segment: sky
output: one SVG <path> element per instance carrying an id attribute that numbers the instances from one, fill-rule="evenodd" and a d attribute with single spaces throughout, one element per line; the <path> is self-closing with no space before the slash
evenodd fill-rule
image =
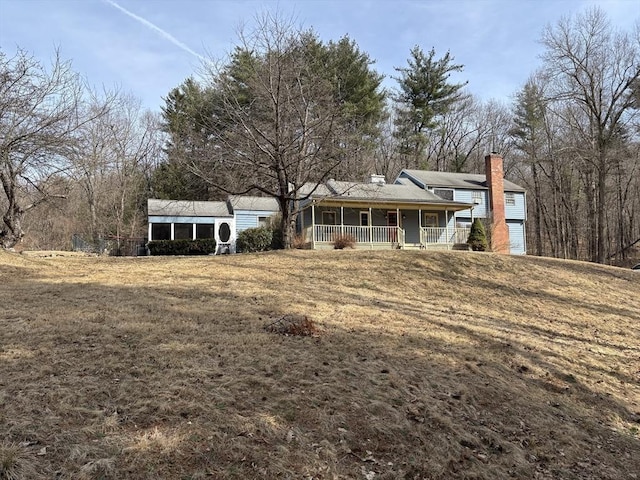
<path id="1" fill-rule="evenodd" d="M 243 28 L 249 32 L 257 15 L 269 12 L 293 19 L 296 24 L 306 29 L 312 28 L 323 41 L 338 40 L 347 34 L 375 63 L 372 68 L 386 77 L 383 84 L 386 89 L 395 89 L 396 67 L 405 67 L 412 48 L 417 45 L 427 52 L 434 47 L 438 59 L 449 51 L 457 64 L 465 65 L 463 72 L 452 77 L 455 82 L 468 81 L 467 89 L 480 99 L 508 103 L 539 65 L 543 47 L 539 41 L 545 26 L 554 25 L 564 16 L 572 16 L 594 6 L 600 7 L 608 16 L 613 26 L 631 32 L 640 20 L 640 0 L 278 0 L 0 0 L 0 50 L 11 58 L 19 47 L 49 65 L 56 49 L 95 88 L 116 88 L 140 98 L 144 107 L 158 112 L 167 94 L 190 76 L 198 76 L 206 59 L 223 60 L 238 42 L 238 32 Z"/>

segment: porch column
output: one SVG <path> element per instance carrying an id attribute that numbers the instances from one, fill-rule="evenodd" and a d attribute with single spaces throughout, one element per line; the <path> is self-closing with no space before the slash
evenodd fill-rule
<path id="1" fill-rule="evenodd" d="M 303 241 L 306 241 L 305 233 L 304 214 L 304 209 L 300 212 L 301 230 L 301 236 L 303 239 Z"/>
<path id="2" fill-rule="evenodd" d="M 451 237 L 448 235 L 449 231 L 448 228 L 449 224 L 448 209 L 445 209 L 445 230 L 447 241 L 448 244 Z"/>
<path id="3" fill-rule="evenodd" d="M 340 212 L 341 230 L 341 235 L 344 235 L 344 221 L 343 206 L 341 206 L 340 208 Z"/>
<path id="4" fill-rule="evenodd" d="M 148 226 L 148 241 L 152 241 L 152 223 L 149 223 Z"/>
<path id="5" fill-rule="evenodd" d="M 312 248 L 315 248 L 315 205 L 312 201 L 311 206 L 311 218 L 312 234 L 311 236 Z"/>
<path id="6" fill-rule="evenodd" d="M 370 247 L 371 251 L 373 248 L 373 240 L 372 219 L 372 209 L 370 206 L 368 209 L 368 232 Z"/>
<path id="7" fill-rule="evenodd" d="M 400 228 L 401 220 L 399 207 L 397 207 L 396 210 L 396 224 L 397 222 L 396 229 L 396 234 L 398 245 L 399 246 L 401 245 L 400 240 Z"/>
<path id="8" fill-rule="evenodd" d="M 197 231 L 196 227 L 197 225 L 198 224 L 194 223 L 192 225 L 192 238 L 194 241 L 197 237 Z"/>
<path id="9" fill-rule="evenodd" d="M 175 240 L 175 225 L 172 221 L 170 231 L 170 238 L 171 240 Z"/>
<path id="10" fill-rule="evenodd" d="M 422 221 L 422 210 L 420 209 L 418 210 L 419 216 L 419 223 L 418 221 L 419 227 L 419 236 L 420 248 L 423 248 L 424 243 L 423 240 Z"/>

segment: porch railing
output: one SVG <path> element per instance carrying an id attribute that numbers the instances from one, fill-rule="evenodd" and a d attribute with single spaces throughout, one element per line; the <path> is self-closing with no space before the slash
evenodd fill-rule
<path id="1" fill-rule="evenodd" d="M 398 227 L 384 226 L 362 226 L 340 225 L 314 225 L 314 240 L 317 242 L 333 242 L 336 237 L 342 235 L 348 235 L 353 237 L 357 243 L 392 243 L 404 244 L 404 230 Z"/>
<path id="2" fill-rule="evenodd" d="M 470 228 L 450 227 L 421 227 L 421 244 L 438 243 L 446 243 L 451 244 L 462 243 L 466 243 L 470 232 Z"/>

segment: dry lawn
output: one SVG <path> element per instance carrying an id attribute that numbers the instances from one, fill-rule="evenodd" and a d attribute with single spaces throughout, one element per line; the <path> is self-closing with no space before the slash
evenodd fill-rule
<path id="1" fill-rule="evenodd" d="M 640 272 L 583 263 L 460 252 L 352 251 L 311 252 L 295 251 L 218 257 L 157 258 L 37 257 L 0 252 L 0 479 L 8 479 L 430 479 L 638 479 L 640 471 Z M 308 317 L 320 331 L 314 336 L 285 336 L 265 326 L 287 315 Z"/>

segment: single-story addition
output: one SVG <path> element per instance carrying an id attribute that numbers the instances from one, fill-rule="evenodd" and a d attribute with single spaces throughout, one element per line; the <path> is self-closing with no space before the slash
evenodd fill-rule
<path id="1" fill-rule="evenodd" d="M 248 228 L 257 227 L 266 223 L 267 218 L 279 212 L 279 207 L 276 199 L 250 196 L 231 196 L 225 201 L 191 201 L 148 199 L 148 241 L 186 239 L 215 238 L 217 245 L 217 253 L 234 253 L 236 248 L 236 239 L 239 232 Z"/>
<path id="2" fill-rule="evenodd" d="M 331 180 L 317 186 L 309 185 L 305 193 L 310 197 L 303 203 L 298 222 L 298 229 L 303 241 L 312 249 L 333 248 L 333 241 L 337 236 L 348 235 L 354 239 L 356 248 L 373 249 L 396 248 L 453 249 L 458 244 L 466 243 L 473 218 L 491 219 L 492 250 L 503 253 L 526 254 L 525 236 L 526 200 L 524 188 L 503 179 L 503 161 L 499 155 L 491 154 L 486 157 L 486 174 L 463 174 L 414 170 L 402 170 L 394 184 L 387 184 L 382 176 L 372 174 L 369 183 L 342 182 Z"/>

